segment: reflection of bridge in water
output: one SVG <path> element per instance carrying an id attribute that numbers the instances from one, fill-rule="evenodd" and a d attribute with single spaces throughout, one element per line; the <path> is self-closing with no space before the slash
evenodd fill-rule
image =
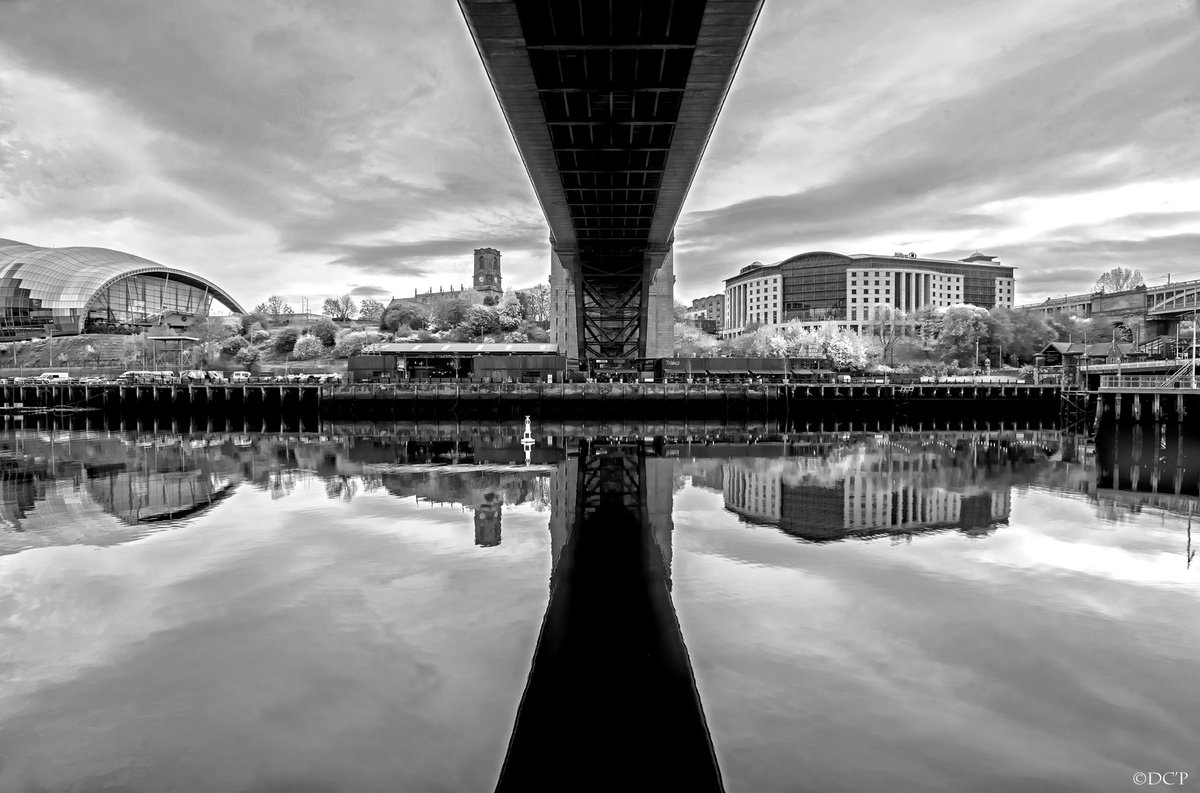
<path id="1" fill-rule="evenodd" d="M 562 786 L 590 789 L 645 789 L 722 790 L 719 768 L 671 596 L 673 461 L 657 454 L 654 443 L 598 440 L 579 444 L 578 453 L 565 460 L 556 480 L 551 525 L 553 562 L 549 602 L 497 788 L 502 791 L 542 790 Z"/>

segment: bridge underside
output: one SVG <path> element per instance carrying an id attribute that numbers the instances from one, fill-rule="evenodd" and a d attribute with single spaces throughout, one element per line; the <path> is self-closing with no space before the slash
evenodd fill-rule
<path id="1" fill-rule="evenodd" d="M 555 333 L 561 349 L 581 357 L 631 358 L 671 354 L 672 248 L 675 222 L 763 0 L 543 0 L 459 0 L 549 224 L 553 251 L 552 275 Z"/>

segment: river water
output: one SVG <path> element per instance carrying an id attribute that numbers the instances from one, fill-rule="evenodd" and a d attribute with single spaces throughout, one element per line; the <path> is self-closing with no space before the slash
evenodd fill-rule
<path id="1" fill-rule="evenodd" d="M 668 789 L 748 791 L 1132 790 L 1134 772 L 1186 772 L 1200 785 L 1200 560 L 1193 558 L 1192 496 L 1101 489 L 1090 445 L 1048 432 L 774 435 L 763 428 L 533 426 L 527 454 L 519 426 L 355 426 L 304 434 L 151 434 L 25 429 L 0 434 L 0 791 L 457 791 L 586 789 L 610 778 Z"/>

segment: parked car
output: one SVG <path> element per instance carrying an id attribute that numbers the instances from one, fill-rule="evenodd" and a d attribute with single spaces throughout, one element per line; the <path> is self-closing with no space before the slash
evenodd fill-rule
<path id="1" fill-rule="evenodd" d="M 234 371 L 231 376 L 231 382 L 235 384 L 244 384 L 249 382 L 251 378 L 251 373 L 247 371 Z"/>
<path id="2" fill-rule="evenodd" d="M 44 372 L 35 379 L 39 382 L 45 383 L 62 382 L 68 382 L 71 378 L 68 372 Z"/>

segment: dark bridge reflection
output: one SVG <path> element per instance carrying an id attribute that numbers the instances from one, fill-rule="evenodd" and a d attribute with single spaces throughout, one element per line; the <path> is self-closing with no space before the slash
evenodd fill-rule
<path id="1" fill-rule="evenodd" d="M 558 514 L 552 522 L 554 560 L 550 599 L 498 785 L 498 792 L 552 789 L 635 789 L 723 790 L 718 765 L 670 593 L 672 460 L 660 458 L 640 444 L 580 443 L 580 455 L 563 464 L 558 488 L 575 488 L 572 495 L 561 489 L 554 500 Z"/>

